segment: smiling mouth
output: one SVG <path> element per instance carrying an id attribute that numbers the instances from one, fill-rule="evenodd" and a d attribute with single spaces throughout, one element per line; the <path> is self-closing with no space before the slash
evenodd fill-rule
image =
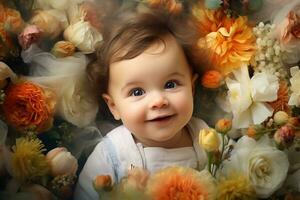
<path id="1" fill-rule="evenodd" d="M 150 122 L 158 122 L 167 121 L 173 117 L 175 115 L 171 115 L 167 116 L 164 116 L 158 117 L 147 121 Z"/>

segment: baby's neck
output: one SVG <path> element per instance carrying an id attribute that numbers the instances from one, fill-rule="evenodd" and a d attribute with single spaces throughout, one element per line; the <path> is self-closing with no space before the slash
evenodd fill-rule
<path id="1" fill-rule="evenodd" d="M 181 131 L 176 134 L 173 138 L 167 141 L 160 142 L 152 141 L 148 141 L 146 142 L 134 137 L 136 143 L 141 143 L 146 147 L 160 147 L 169 149 L 174 148 L 189 147 L 193 146 L 193 142 L 191 136 L 188 131 L 186 127 L 184 127 Z"/>

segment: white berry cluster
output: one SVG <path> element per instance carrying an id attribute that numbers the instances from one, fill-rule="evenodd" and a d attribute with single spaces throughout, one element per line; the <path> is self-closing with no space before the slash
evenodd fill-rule
<path id="1" fill-rule="evenodd" d="M 272 30 L 273 32 L 275 26 L 270 24 L 265 24 L 261 21 L 257 26 L 253 28 L 253 31 L 257 39 L 256 40 L 257 51 L 256 52 L 254 61 L 252 64 L 254 68 L 255 73 L 261 72 L 265 72 L 267 73 L 276 75 L 278 78 L 282 78 L 283 79 L 287 77 L 287 73 L 283 64 L 281 58 L 283 51 L 280 46 L 279 42 L 272 36 Z"/>

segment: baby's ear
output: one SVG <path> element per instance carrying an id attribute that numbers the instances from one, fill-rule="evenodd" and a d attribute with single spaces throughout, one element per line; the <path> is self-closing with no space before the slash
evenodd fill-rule
<path id="1" fill-rule="evenodd" d="M 112 97 L 108 94 L 102 94 L 102 97 L 106 103 L 110 110 L 110 111 L 116 120 L 120 120 L 120 117 L 119 112 L 116 106 Z"/>
<path id="2" fill-rule="evenodd" d="M 198 74 L 196 73 L 195 72 L 192 76 L 192 89 L 193 95 L 195 92 L 196 81 L 198 78 Z"/>

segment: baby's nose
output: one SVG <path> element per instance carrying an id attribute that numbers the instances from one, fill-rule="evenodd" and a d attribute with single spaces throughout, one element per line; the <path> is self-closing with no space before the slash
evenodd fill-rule
<path id="1" fill-rule="evenodd" d="M 153 95 L 150 105 L 151 108 L 154 109 L 158 109 L 168 106 L 169 102 L 167 98 L 161 93 L 155 93 L 157 94 Z"/>

